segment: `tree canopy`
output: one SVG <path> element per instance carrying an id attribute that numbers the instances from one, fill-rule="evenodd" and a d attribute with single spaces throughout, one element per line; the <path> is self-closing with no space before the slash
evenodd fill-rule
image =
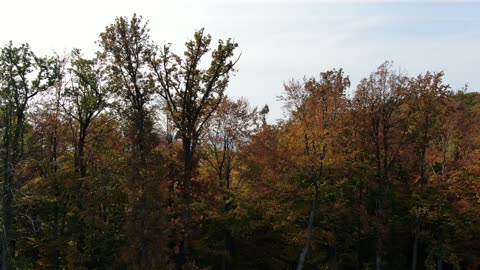
<path id="1" fill-rule="evenodd" d="M 148 21 L 135 14 L 131 17 L 118 17 L 99 34 L 97 54 L 89 56 L 76 47 L 66 56 L 37 56 L 27 44 L 8 43 L 0 50 L 0 157 L 2 176 L 2 269 L 379 269 L 480 269 L 480 180 L 480 96 L 479 92 L 453 89 L 445 82 L 444 71 L 429 71 L 413 76 L 397 71 L 392 62 L 385 62 L 354 86 L 344 69 L 319 70 L 318 76 L 291 79 L 284 83 L 280 100 L 284 103 L 285 118 L 274 123 L 266 123 L 269 106 L 253 107 L 248 100 L 227 95 L 229 83 L 241 58 L 238 44 L 230 38 L 215 40 L 202 27 L 185 42 L 183 52 L 174 52 L 170 43 L 158 45 L 151 36 Z"/>

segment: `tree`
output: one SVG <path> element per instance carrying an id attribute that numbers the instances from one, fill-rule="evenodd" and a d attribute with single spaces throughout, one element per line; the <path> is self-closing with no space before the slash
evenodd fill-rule
<path id="1" fill-rule="evenodd" d="M 211 120 L 206 129 L 205 147 L 207 152 L 206 160 L 215 171 L 218 177 L 220 185 L 229 188 L 231 184 L 231 175 L 236 157 L 236 152 L 244 145 L 248 143 L 250 137 L 258 127 L 258 119 L 256 109 L 250 109 L 247 101 L 243 99 L 232 100 L 225 96 L 218 108 L 213 115 Z"/>
<path id="2" fill-rule="evenodd" d="M 24 156 L 26 120 L 26 114 L 29 103 L 37 94 L 44 91 L 53 86 L 60 77 L 59 60 L 55 57 L 37 57 L 30 49 L 29 44 L 23 44 L 19 47 L 15 47 L 12 42 L 1 49 L 0 59 L 1 117 L 3 138 L 2 157 L 3 191 L 3 217 L 2 258 L 2 269 L 6 270 L 9 257 L 14 258 L 15 254 L 15 239 L 10 239 L 12 222 L 14 218 L 13 213 L 13 194 L 16 187 L 16 167 L 22 160 Z"/>
<path id="3" fill-rule="evenodd" d="M 104 71 L 98 64 L 96 59 L 91 60 L 83 57 L 80 49 L 74 49 L 71 54 L 71 65 L 68 71 L 70 80 L 66 86 L 63 94 L 65 98 L 64 108 L 66 113 L 76 121 L 78 125 L 78 140 L 75 144 L 76 148 L 76 166 L 80 176 L 82 178 L 87 176 L 87 164 L 85 156 L 85 148 L 86 140 L 90 126 L 97 116 L 107 107 L 108 93 L 108 86 L 105 84 Z"/>
<path id="4" fill-rule="evenodd" d="M 412 102 L 410 105 L 412 113 L 411 118 L 413 120 L 411 125 L 416 133 L 416 143 L 418 146 L 418 151 L 421 183 L 424 184 L 428 182 L 426 152 L 429 143 L 432 139 L 432 132 L 435 132 L 440 122 L 439 116 L 440 118 L 442 115 L 442 111 L 449 86 L 443 84 L 443 72 L 435 73 L 427 72 L 424 76 L 420 75 L 416 78 L 411 80 L 409 88 Z"/>
<path id="5" fill-rule="evenodd" d="M 300 254 L 297 266 L 298 270 L 303 269 L 308 251 L 311 244 L 316 213 L 318 208 L 319 186 L 324 182 L 327 175 L 328 166 L 327 157 L 332 154 L 330 149 L 335 147 L 334 135 L 338 128 L 334 125 L 337 117 L 345 112 L 347 103 L 345 96 L 345 90 L 350 86 L 350 82 L 349 78 L 344 76 L 343 71 L 340 69 L 320 73 L 320 80 L 314 78 L 306 80 L 302 83 L 293 81 L 289 84 L 285 85 L 285 90 L 286 94 L 283 98 L 287 111 L 291 115 L 290 122 L 286 127 L 292 138 L 290 140 L 300 142 L 301 140 L 301 145 L 292 144 L 301 149 L 302 156 L 300 159 L 304 165 L 298 164 L 305 172 L 301 172 L 308 179 L 307 181 L 313 188 L 311 206 L 305 237 L 305 245 Z M 302 138 L 300 141 L 293 138 Z"/>
<path id="6" fill-rule="evenodd" d="M 88 174 L 87 153 L 86 153 L 88 145 L 87 140 L 91 131 L 92 124 L 100 114 L 108 106 L 107 101 L 109 97 L 109 90 L 105 80 L 105 71 L 99 64 L 97 59 L 86 59 L 79 49 L 73 49 L 70 56 L 70 65 L 67 72 L 66 84 L 62 92 L 63 100 L 62 104 L 64 111 L 70 119 L 72 132 L 73 142 L 72 144 L 75 150 L 74 165 L 80 179 L 78 187 L 77 205 L 79 212 L 76 217 L 79 217 L 78 224 L 78 228 L 77 251 L 85 257 L 85 232 L 86 224 L 82 218 L 85 204 L 84 183 Z"/>
<path id="7" fill-rule="evenodd" d="M 121 116 L 126 120 L 128 145 L 130 184 L 129 196 L 130 204 L 126 227 L 130 231 L 129 242 L 134 252 L 130 249 L 126 250 L 127 257 L 132 258 L 132 265 L 140 269 L 149 268 L 156 258 L 154 255 L 157 251 L 156 245 L 161 243 L 154 243 L 148 238 L 161 237 L 162 233 L 153 233 L 160 229 L 155 222 L 159 221 L 151 217 L 156 211 L 149 201 L 154 196 L 149 196 L 148 193 L 158 189 L 158 170 L 148 170 L 154 166 L 161 169 L 161 165 L 153 156 L 153 152 L 157 139 L 153 131 L 152 111 L 150 105 L 154 92 L 152 75 L 145 57 L 151 54 L 153 46 L 149 36 L 148 23 L 143 23 L 141 17 L 134 14 L 132 18 L 120 17 L 116 18 L 115 23 L 107 26 L 104 32 L 100 34 L 99 44 L 102 50 L 99 54 L 99 58 L 106 64 L 112 90 L 120 99 Z M 137 250 L 139 255 L 134 255 Z"/>
<path id="8" fill-rule="evenodd" d="M 28 172 L 31 176 L 31 180 L 21 189 L 23 194 L 21 203 L 24 213 L 32 218 L 33 229 L 23 233 L 26 244 L 18 253 L 32 258 L 30 264 L 17 260 L 15 264 L 18 268 L 61 269 L 68 263 L 71 256 L 71 245 L 66 244 L 70 241 L 78 241 L 77 226 L 80 215 L 76 209 L 78 205 L 77 196 L 78 171 L 75 171 L 72 151 L 71 130 L 63 114 L 62 101 L 63 82 L 59 81 L 53 90 L 43 93 L 42 99 L 36 100 L 34 108 L 31 113 L 31 148 L 28 154 L 29 160 Z M 72 249 L 76 251 L 76 247 Z"/>
<path id="9" fill-rule="evenodd" d="M 376 244 L 376 257 L 375 262 L 377 270 L 384 268 L 385 262 L 381 260 L 385 254 L 385 238 L 387 235 L 388 223 L 388 214 L 391 202 L 392 175 L 394 171 L 394 165 L 398 158 L 399 151 L 402 145 L 400 141 L 406 129 L 405 123 L 406 115 L 401 113 L 401 107 L 405 100 L 405 90 L 407 86 L 407 77 L 401 74 L 397 74 L 392 71 L 392 63 L 386 62 L 370 75 L 368 79 L 363 79 L 358 86 L 354 98 L 354 103 L 357 120 L 355 124 L 359 135 L 363 137 L 364 145 L 364 150 L 369 159 L 373 162 L 376 174 L 375 184 L 377 187 L 378 193 L 375 204 L 376 232 L 377 243 Z"/>
<path id="10" fill-rule="evenodd" d="M 410 79 L 407 102 L 410 107 L 410 120 L 408 133 L 412 136 L 415 153 L 418 157 L 419 177 L 422 190 L 428 182 L 427 151 L 431 143 L 439 136 L 442 121 L 445 117 L 446 99 L 447 93 L 449 86 L 443 84 L 443 72 L 437 73 L 428 72 L 423 75 L 420 75 L 415 78 Z M 411 212 L 415 213 L 415 224 L 413 245 L 412 252 L 412 270 L 416 270 L 417 264 L 420 228 L 422 223 L 421 216 L 421 211 L 416 211 L 418 207 Z M 420 189 L 419 196 L 423 193 Z"/>
<path id="11" fill-rule="evenodd" d="M 197 162 L 195 155 L 200 138 L 206 124 L 218 107 L 223 97 L 235 64 L 239 60 L 231 60 L 238 45 L 229 38 L 225 41 L 219 40 L 217 48 L 212 51 L 210 66 L 206 69 L 200 68 L 200 61 L 210 51 L 211 35 L 205 34 L 203 28 L 194 34 L 193 40 L 186 42 L 186 50 L 184 54 L 184 59 L 170 51 L 170 45 L 164 45 L 161 50 L 151 55 L 150 64 L 154 72 L 159 92 L 165 102 L 165 107 L 178 131 L 182 141 L 183 155 L 183 178 L 181 183 L 184 206 L 182 216 L 184 228 L 182 246 L 182 260 L 187 264 L 191 263 L 190 252 L 190 231 L 192 192 L 192 180 Z"/>
<path id="12" fill-rule="evenodd" d="M 231 187 L 234 181 L 232 175 L 238 164 L 238 157 L 240 149 L 249 143 L 251 137 L 259 128 L 257 109 L 251 109 L 247 101 L 244 99 L 233 100 L 225 97 L 220 104 L 218 108 L 214 113 L 211 120 L 206 127 L 204 142 L 205 159 L 210 168 L 212 168 L 217 177 L 220 189 L 215 189 L 216 192 L 220 192 L 222 196 L 220 211 L 220 215 L 226 220 L 230 210 L 228 206 L 233 199 Z M 221 269 L 231 269 L 232 245 L 231 234 L 227 222 L 223 222 L 223 237 L 225 256 L 222 256 Z"/>

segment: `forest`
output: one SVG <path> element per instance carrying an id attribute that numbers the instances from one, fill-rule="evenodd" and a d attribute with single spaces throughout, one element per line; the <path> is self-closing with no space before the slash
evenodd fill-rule
<path id="1" fill-rule="evenodd" d="M 98 35 L 98 52 L 90 59 L 77 47 L 65 55 L 38 56 L 27 44 L 7 43 L 0 51 L 0 156 L 2 187 L 1 269 L 55 269 L 338 269 L 480 269 L 480 94 L 467 88 L 453 89 L 444 80 L 443 71 L 427 71 L 414 77 L 401 72 L 390 62 L 385 62 L 354 86 L 342 69 L 320 71 L 316 76 L 286 80 L 280 99 L 284 105 L 285 118 L 274 123 L 267 121 L 269 107 L 255 108 L 245 98 L 233 99 L 226 94 L 231 77 L 236 74 L 236 63 L 242 60 L 238 44 L 231 39 L 215 41 L 204 29 L 199 29 L 178 53 L 170 44 L 157 44 L 150 38 L 148 21 L 137 15 L 118 17 Z"/>

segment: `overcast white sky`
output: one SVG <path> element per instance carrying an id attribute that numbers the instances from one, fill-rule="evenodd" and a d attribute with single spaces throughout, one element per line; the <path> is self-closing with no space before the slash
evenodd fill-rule
<path id="1" fill-rule="evenodd" d="M 17 44 L 28 42 L 37 54 L 62 53 L 75 46 L 91 54 L 97 49 L 94 43 L 107 24 L 113 23 L 115 16 L 130 16 L 135 12 L 150 21 L 151 37 L 156 43 L 171 42 L 178 53 L 182 50 L 184 42 L 190 38 L 195 30 L 204 27 L 215 39 L 233 37 L 239 44 L 243 56 L 237 66 L 239 71 L 232 80 L 228 92 L 230 96 L 247 98 L 252 104 L 260 107 L 267 103 L 271 107 L 270 122 L 282 116 L 281 104 L 277 100 L 283 89 L 282 83 L 292 78 L 317 76 L 319 72 L 334 68 L 343 68 L 351 78 L 354 86 L 385 60 L 393 60 L 396 66 L 412 75 L 429 70 L 446 72 L 446 80 L 455 90 L 468 83 L 471 90 L 480 90 L 480 1 L 456 1 L 452 0 L 434 1 L 357 0 L 283 1 L 279 0 L 209 1 L 86 0 L 82 1 L 58 0 L 0 0 L 0 46 L 12 40 Z"/>

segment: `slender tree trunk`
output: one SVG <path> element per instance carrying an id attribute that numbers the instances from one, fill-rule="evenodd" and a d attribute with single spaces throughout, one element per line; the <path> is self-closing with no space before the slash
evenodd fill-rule
<path id="1" fill-rule="evenodd" d="M 360 258 L 360 236 L 361 232 L 360 225 L 360 218 L 359 211 L 355 211 L 357 212 L 356 215 L 356 230 L 355 249 L 355 269 L 358 270 L 360 269 L 360 263 L 361 265 Z"/>
<path id="2" fill-rule="evenodd" d="M 182 214 L 184 226 L 182 249 L 182 261 L 187 264 L 191 263 L 190 262 L 190 225 L 191 215 L 190 211 L 191 199 L 191 185 L 193 165 L 193 158 L 192 143 L 191 138 L 185 137 L 183 139 L 184 163 L 183 188 L 184 209 Z"/>
<path id="3" fill-rule="evenodd" d="M 381 182 L 380 187 L 381 192 L 377 207 L 377 216 L 379 225 L 377 237 L 376 258 L 376 270 L 382 270 L 384 262 L 382 260 L 384 252 L 384 238 L 386 230 L 386 210 L 388 206 L 389 200 L 390 176 L 390 158 L 389 129 L 388 116 L 382 111 L 382 127 L 381 131 L 383 154 L 382 152 L 378 143 L 377 142 L 377 166 L 381 165 L 381 167 L 377 168 L 377 173 Z M 378 142 L 378 136 L 375 140 Z"/>
<path id="4" fill-rule="evenodd" d="M 226 226 L 224 229 L 224 248 L 227 254 L 222 257 L 222 270 L 230 270 L 230 266 L 229 257 L 231 257 L 232 252 L 231 247 L 231 235 L 229 230 Z M 227 191 L 230 187 L 230 183 L 232 167 L 229 155 L 227 154 L 226 158 L 225 169 L 225 179 L 224 181 Z M 226 202 L 225 204 L 225 211 L 227 212 L 229 209 L 226 208 Z M 225 201 L 226 197 L 224 197 Z M 220 175 L 221 177 L 221 172 Z"/>
<path id="5" fill-rule="evenodd" d="M 440 244 L 440 245 L 437 256 L 437 270 L 443 270 L 443 263 L 442 256 L 443 251 L 442 249 L 443 237 L 442 222 L 440 218 L 442 214 L 442 204 L 440 204 L 438 211 L 438 219 L 437 223 L 438 237 L 438 241 Z"/>
<path id="6" fill-rule="evenodd" d="M 380 270 L 382 269 L 381 264 L 382 266 L 382 262 L 383 244 L 382 238 L 380 235 L 377 239 L 376 256 L 376 270 Z"/>
<path id="7" fill-rule="evenodd" d="M 382 231 L 383 221 L 383 195 L 384 183 L 382 175 L 382 160 L 380 144 L 379 125 L 379 121 L 372 120 L 372 125 L 374 132 L 375 153 L 376 167 L 376 172 L 380 187 L 380 195 L 376 202 L 376 208 L 375 213 L 377 220 L 377 238 L 375 260 L 376 270 L 381 270 L 383 247 Z"/>
<path id="8" fill-rule="evenodd" d="M 86 171 L 85 154 L 84 147 L 85 149 L 85 142 L 87 129 L 87 125 L 81 121 L 80 126 L 80 130 L 78 144 L 78 156 L 77 160 L 78 164 L 76 164 L 77 168 L 80 178 L 78 194 L 77 200 L 77 204 L 79 211 L 79 232 L 77 242 L 77 250 L 82 256 L 84 252 L 86 244 L 85 235 L 85 225 L 82 218 L 84 209 L 84 204 L 83 199 L 84 201 L 83 190 L 83 183 L 84 179 L 87 175 Z"/>
<path id="9" fill-rule="evenodd" d="M 80 125 L 80 130 L 78 146 L 78 166 L 80 177 L 83 178 L 87 176 L 87 166 L 85 158 L 85 145 L 87 133 L 88 124 L 82 123 Z"/>
<path id="10" fill-rule="evenodd" d="M 437 270 L 443 270 L 443 263 L 442 258 L 439 254 L 439 256 L 437 256 Z"/>
<path id="11" fill-rule="evenodd" d="M 299 257 L 299 261 L 296 269 L 298 270 L 302 270 L 304 266 L 305 262 L 306 256 L 308 252 L 312 237 L 314 223 L 315 217 L 315 213 L 317 208 L 318 198 L 318 189 L 317 184 L 315 181 L 314 188 L 315 186 L 314 192 L 309 219 L 307 227 L 305 243 L 305 245 Z"/>
<path id="12" fill-rule="evenodd" d="M 9 231 L 11 223 L 11 214 L 12 216 L 11 209 L 12 199 L 11 182 L 11 178 L 7 175 L 4 179 L 3 189 L 4 189 L 3 196 L 4 194 L 3 203 L 3 224 L 2 247 L 2 270 L 7 270 L 8 256 L 10 252 L 8 242 Z"/>
<path id="13" fill-rule="evenodd" d="M 148 237 L 145 233 L 147 228 L 148 210 L 146 193 L 147 191 L 147 150 L 145 138 L 146 136 L 145 124 L 146 118 L 146 114 L 142 105 L 137 108 L 138 114 L 136 121 L 137 140 L 136 145 L 138 152 L 139 163 L 139 168 L 131 168 L 138 171 L 139 177 L 140 178 L 136 180 L 139 181 L 139 185 L 140 203 L 138 211 L 139 211 L 140 219 L 140 265 L 143 267 L 147 267 L 149 259 L 148 256 L 147 237 Z"/>
<path id="14" fill-rule="evenodd" d="M 53 269 L 55 270 L 60 270 L 59 255 L 58 241 L 59 235 L 58 233 L 59 229 L 59 215 L 58 202 L 55 202 L 54 213 L 53 235 L 53 239 L 55 242 L 55 246 L 53 254 Z"/>
<path id="15" fill-rule="evenodd" d="M 4 146 L 3 167 L 3 187 L 2 214 L 3 218 L 2 235 L 2 270 L 7 270 L 8 256 L 8 234 L 10 225 L 11 215 L 11 198 L 12 200 L 11 191 L 11 186 L 9 174 L 10 156 L 10 135 L 11 123 L 10 119 L 7 119 L 6 124 L 4 136 L 3 141 L 4 139 L 3 148 Z M 8 118 L 8 107 L 6 113 Z"/>
<path id="16" fill-rule="evenodd" d="M 336 240 L 332 247 L 333 258 L 332 265 L 333 270 L 337 270 L 338 268 L 338 254 L 337 245 Z M 335 228 L 333 231 L 334 235 L 335 233 Z"/>
<path id="17" fill-rule="evenodd" d="M 231 253 L 231 237 L 230 233 L 228 229 L 225 229 L 224 234 L 224 248 L 226 251 L 229 256 Z M 223 256 L 222 259 L 222 264 L 221 269 L 224 270 L 230 270 L 231 268 L 229 261 L 228 256 Z"/>
<path id="18" fill-rule="evenodd" d="M 420 148 L 420 180 L 422 186 L 426 185 L 428 181 L 427 173 L 426 150 L 427 152 L 428 138 L 429 128 L 430 122 L 428 114 L 424 118 L 424 128 Z M 420 218 L 417 216 L 416 220 L 413 244 L 412 251 L 412 264 L 411 269 L 416 270 L 417 266 L 418 255 L 418 251 L 419 239 L 418 234 L 420 230 Z"/>
<path id="19" fill-rule="evenodd" d="M 54 215 L 53 232 L 53 238 L 55 242 L 55 248 L 53 254 L 53 265 L 54 270 L 60 270 L 60 262 L 59 258 L 60 256 L 60 252 L 58 247 L 59 229 L 59 202 L 60 194 L 59 185 L 55 175 L 55 181 L 54 185 L 55 195 Z M 57 162 L 57 140 L 55 132 L 52 137 L 52 156 L 51 160 L 52 166 L 52 172 L 56 175 L 58 169 Z"/>
<path id="20" fill-rule="evenodd" d="M 377 201 L 377 208 L 376 215 L 378 222 L 377 242 L 376 245 L 376 270 L 381 270 L 383 266 L 382 258 L 384 253 L 384 238 L 386 222 L 385 213 L 385 204 L 387 199 L 387 195 L 388 189 L 386 186 L 388 183 L 387 177 L 384 175 L 382 178 L 382 184 L 381 191 L 382 193 Z"/>
<path id="21" fill-rule="evenodd" d="M 411 269 L 414 270 L 418 269 L 417 268 L 417 264 L 418 248 L 418 236 L 416 232 L 415 235 L 413 243 L 412 260 L 412 265 Z"/>
<path id="22" fill-rule="evenodd" d="M 3 172 L 3 224 L 2 257 L 2 270 L 7 270 L 8 256 L 14 258 L 15 254 L 15 240 L 9 240 L 9 231 L 11 226 L 12 220 L 13 188 L 13 184 L 15 177 L 15 168 L 21 156 L 20 141 L 23 134 L 24 107 L 18 106 L 16 114 L 16 120 L 13 137 L 13 141 L 11 141 L 11 132 L 13 124 L 12 122 L 13 112 L 11 105 L 6 105 L 8 106 L 6 114 L 7 114 L 6 124 L 4 136 L 4 141 Z M 10 147 L 12 150 L 10 153 Z"/>
<path id="23" fill-rule="evenodd" d="M 443 137 L 442 135 L 442 139 L 443 141 L 441 146 L 442 158 L 442 172 L 441 170 L 442 176 L 442 181 L 445 181 L 447 166 L 447 154 L 448 140 L 448 136 Z M 440 218 L 442 214 L 442 204 L 440 201 L 440 203 L 437 216 L 438 216 L 438 223 L 437 228 L 439 232 L 438 231 L 438 236 L 440 244 L 443 242 L 442 227 L 441 229 L 442 223 L 442 222 Z M 439 254 L 437 256 L 437 270 L 443 270 L 442 249 L 440 246 Z"/>

